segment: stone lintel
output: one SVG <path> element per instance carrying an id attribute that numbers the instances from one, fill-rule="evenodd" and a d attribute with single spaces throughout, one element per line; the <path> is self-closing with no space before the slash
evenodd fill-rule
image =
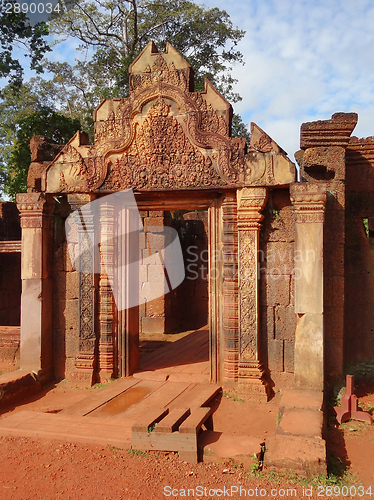
<path id="1" fill-rule="evenodd" d="M 355 113 L 335 113 L 331 119 L 304 123 L 301 125 L 300 144 L 300 149 L 305 149 L 318 146 L 338 146 L 347 147 L 350 140 L 350 136 L 358 121 L 358 115 Z"/>

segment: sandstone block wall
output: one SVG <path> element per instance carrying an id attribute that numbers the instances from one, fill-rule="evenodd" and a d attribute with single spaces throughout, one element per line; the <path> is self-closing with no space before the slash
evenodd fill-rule
<path id="1" fill-rule="evenodd" d="M 79 343 L 78 320 L 79 316 L 78 293 L 78 272 L 73 269 L 66 241 L 64 224 L 68 212 L 63 210 L 61 214 L 55 216 L 54 239 L 53 268 L 53 338 L 54 372 L 56 379 L 61 379 L 72 373 L 74 366 L 74 360 L 78 353 L 79 347 Z"/>
<path id="2" fill-rule="evenodd" d="M 0 325 L 16 326 L 20 325 L 21 276 L 21 253 L 0 253 Z M 15 203 L 9 202 L 0 202 L 0 241 L 13 241 L 20 240 L 21 236 L 19 213 Z"/>
<path id="3" fill-rule="evenodd" d="M 198 328 L 208 323 L 208 213 L 205 211 L 196 211 L 184 214 L 180 226 L 178 230 L 182 247 L 186 275 L 185 279 L 176 290 L 178 302 L 177 308 L 174 312 L 179 318 L 179 329 L 186 330 Z"/>
<path id="4" fill-rule="evenodd" d="M 20 309 L 21 291 L 22 287 L 21 282 L 21 253 L 5 253 L 0 255 L 0 325 L 19 326 L 20 324 Z"/>
<path id="5" fill-rule="evenodd" d="M 207 212 L 192 212 L 184 214 L 180 220 L 172 217 L 170 212 L 156 211 L 141 211 L 140 214 L 144 227 L 170 226 L 177 230 L 181 244 L 185 265 L 186 276 L 184 281 L 175 289 L 165 295 L 154 300 L 140 305 L 139 326 L 140 333 L 148 334 L 169 333 L 197 328 L 208 323 L 208 283 L 207 279 L 208 263 L 207 240 Z M 157 279 L 156 260 L 147 260 L 147 264 L 143 263 L 142 258 L 150 256 L 145 236 L 140 245 L 140 265 L 139 269 L 140 285 L 140 295 L 149 282 Z M 162 274 L 159 279 L 164 279 Z"/>
<path id="6" fill-rule="evenodd" d="M 270 191 L 268 200 L 264 213 L 265 217 L 260 235 L 260 303 L 261 325 L 260 348 L 261 356 L 273 382 L 277 388 L 292 386 L 294 367 L 294 346 L 296 322 L 294 290 L 295 270 L 297 263 L 294 259 L 294 242 L 295 238 L 294 219 L 288 189 Z"/>
<path id="7" fill-rule="evenodd" d="M 373 360 L 374 356 L 374 193 L 374 136 L 362 140 L 352 136 L 346 151 L 346 216 L 345 221 L 346 237 L 345 260 L 345 339 L 345 363 Z"/>
<path id="8" fill-rule="evenodd" d="M 158 260 L 155 255 L 153 260 L 150 253 L 152 250 L 152 241 L 148 239 L 147 228 L 160 228 L 161 232 L 163 226 L 172 226 L 172 218 L 170 212 L 156 211 L 139 211 L 145 232 L 142 236 L 139 247 L 139 293 L 141 298 L 143 292 L 147 287 L 149 281 L 154 282 L 160 281 L 160 283 L 164 281 L 164 273 L 160 273 L 160 268 L 157 266 Z M 176 306 L 176 292 L 174 290 L 149 302 L 142 303 L 139 308 L 139 332 L 145 334 L 151 334 L 168 333 L 174 330 L 178 323 L 178 317 L 172 313 Z"/>

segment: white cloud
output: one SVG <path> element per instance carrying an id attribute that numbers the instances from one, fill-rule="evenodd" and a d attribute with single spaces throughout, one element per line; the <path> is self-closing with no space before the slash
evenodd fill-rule
<path id="1" fill-rule="evenodd" d="M 248 121 L 254 121 L 267 131 L 291 156 L 299 147 L 299 130 L 302 122 L 330 118 L 333 113 L 340 111 L 346 112 L 355 111 L 359 113 L 359 122 L 354 133 L 363 136 L 374 135 L 373 113 L 374 109 L 374 30 L 374 4 L 369 0 L 284 0 L 251 0 L 246 2 L 235 0 L 229 3 L 219 0 L 208 0 L 204 3 L 209 7 L 218 6 L 229 13 L 234 24 L 247 32 L 238 48 L 243 52 L 246 66 L 233 68 L 233 76 L 238 79 L 237 90 L 243 97 L 243 101 L 234 107 Z"/>
<path id="2" fill-rule="evenodd" d="M 238 79 L 237 90 L 244 99 L 235 105 L 235 110 L 240 113 L 245 121 L 254 121 L 271 135 L 291 156 L 299 147 L 299 129 L 302 122 L 330 118 L 333 113 L 355 111 L 359 113 L 359 122 L 355 134 L 363 136 L 374 135 L 373 111 L 374 105 L 374 7 L 372 0 L 231 0 L 204 0 L 206 7 L 218 7 L 228 12 L 234 25 L 247 32 L 239 47 L 246 62 L 245 66 L 236 65 L 233 70 L 233 76 Z M 83 54 L 74 52 L 79 44 L 72 39 L 54 47 L 54 51 L 48 56 L 50 60 L 74 62 L 74 58 Z"/>

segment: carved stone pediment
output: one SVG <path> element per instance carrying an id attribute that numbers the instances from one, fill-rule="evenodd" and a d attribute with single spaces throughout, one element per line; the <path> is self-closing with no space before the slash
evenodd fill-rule
<path id="1" fill-rule="evenodd" d="M 259 127 L 255 123 L 251 123 L 251 131 L 250 148 L 245 157 L 245 186 L 275 186 L 288 185 L 295 182 L 296 170 L 294 165 L 287 156 L 287 154 L 274 140 Z"/>
<path id="2" fill-rule="evenodd" d="M 280 148 L 275 152 L 270 138 L 271 152 L 265 143 L 261 129 L 255 128 L 256 143 L 246 156 L 246 140 L 230 138 L 231 106 L 206 79 L 204 92 L 193 92 L 193 76 L 191 67 L 169 43 L 165 53 L 159 53 L 151 41 L 130 67 L 130 97 L 126 99 L 105 99 L 94 112 L 95 132 L 95 145 L 89 146 L 84 133 L 77 133 L 50 165 L 45 174 L 43 190 L 50 192 L 110 192 L 131 188 L 140 191 L 194 189 L 220 189 L 262 184 L 266 178 L 267 185 L 282 185 L 293 181 L 291 163 Z M 264 153 L 257 146 L 263 142 L 267 149 Z M 276 175 L 286 167 L 288 174 Z M 269 163 L 268 155 L 274 156 Z"/>

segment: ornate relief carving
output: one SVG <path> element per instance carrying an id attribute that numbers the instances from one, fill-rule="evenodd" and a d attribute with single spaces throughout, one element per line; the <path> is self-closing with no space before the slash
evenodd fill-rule
<path id="1" fill-rule="evenodd" d="M 239 197 L 238 210 L 238 236 L 239 258 L 239 326 L 239 382 L 243 384 L 247 381 L 257 380 L 259 387 L 255 392 L 266 396 L 267 389 L 262 380 L 263 370 L 259 361 L 258 344 L 259 329 L 258 292 L 258 258 L 260 221 L 264 218 L 261 212 L 265 205 L 267 197 L 267 188 L 244 188 L 238 192 Z"/>
<path id="2" fill-rule="evenodd" d="M 156 100 L 149 109 L 143 121 L 136 126 L 135 140 L 124 154 L 112 155 L 109 174 L 101 190 L 110 190 L 110 191 L 132 187 L 138 189 L 146 188 L 152 189 L 184 188 L 192 185 L 203 187 L 219 186 L 225 184 L 212 167 L 212 159 L 208 156 L 204 156 L 199 149 L 193 146 L 187 138 L 179 122 L 171 113 L 170 106 L 162 100 Z"/>
<path id="3" fill-rule="evenodd" d="M 130 75 L 130 91 L 137 93 L 141 91 L 145 88 L 155 84 L 167 83 L 180 88 L 187 93 L 188 90 L 189 68 L 181 69 L 176 70 L 175 65 L 172 61 L 169 66 L 164 58 L 161 54 L 158 54 L 155 61 L 152 66 L 148 65 L 145 69 L 144 73 Z"/>
<path id="4" fill-rule="evenodd" d="M 100 376 L 102 381 L 111 378 L 113 374 L 114 358 L 113 318 L 114 316 L 114 301 L 110 281 L 113 277 L 114 239 L 114 211 L 113 206 L 108 203 L 101 203 L 101 210 L 100 219 L 101 237 L 100 256 L 102 264 L 102 270 L 100 275 L 99 288 L 99 320 L 100 330 L 99 353 L 99 358 Z"/>
<path id="5" fill-rule="evenodd" d="M 327 188 L 326 184 L 299 183 L 291 185 L 290 190 L 290 197 L 293 205 L 296 223 L 313 223 L 315 222 L 320 223 L 324 221 L 324 215 L 327 192 Z"/>
<path id="6" fill-rule="evenodd" d="M 237 209 L 236 194 L 225 196 L 222 206 L 223 226 L 223 274 L 224 278 L 223 285 L 223 310 L 224 348 L 224 375 L 227 380 L 237 381 L 238 375 L 238 269 Z"/>
<path id="7" fill-rule="evenodd" d="M 79 294 L 78 296 L 79 300 L 79 353 L 75 360 L 75 366 L 78 372 L 87 372 L 87 376 L 92 378 L 92 370 L 94 366 L 95 358 L 96 335 L 95 330 L 95 297 L 94 252 L 94 225 L 93 216 L 90 212 L 90 204 L 87 202 L 92 201 L 92 195 L 86 194 L 69 194 L 68 201 L 74 213 L 74 217 L 80 218 L 80 214 L 84 213 L 85 225 L 77 224 L 78 230 L 78 250 Z"/>
<path id="8" fill-rule="evenodd" d="M 158 54 L 145 68 L 140 56 L 132 66 L 134 74 L 130 75 L 130 98 L 103 101 L 95 113 L 95 146 L 76 147 L 70 142 L 47 170 L 47 190 L 54 192 L 78 192 L 109 191 L 132 187 L 138 190 L 204 188 L 214 188 L 218 186 L 237 186 L 244 178 L 244 162 L 231 161 L 232 145 L 229 138 L 229 105 L 207 81 L 205 91 L 200 93 L 189 92 L 189 75 L 191 70 L 179 55 L 173 55 L 180 66 L 177 70 L 175 63 L 166 55 Z"/>
<path id="9" fill-rule="evenodd" d="M 48 227 L 50 228 L 53 223 L 53 211 L 54 209 L 53 204 L 49 204 L 43 194 L 39 193 L 22 193 L 17 195 L 17 207 L 20 212 L 20 224 L 22 228 L 39 228 Z"/>

